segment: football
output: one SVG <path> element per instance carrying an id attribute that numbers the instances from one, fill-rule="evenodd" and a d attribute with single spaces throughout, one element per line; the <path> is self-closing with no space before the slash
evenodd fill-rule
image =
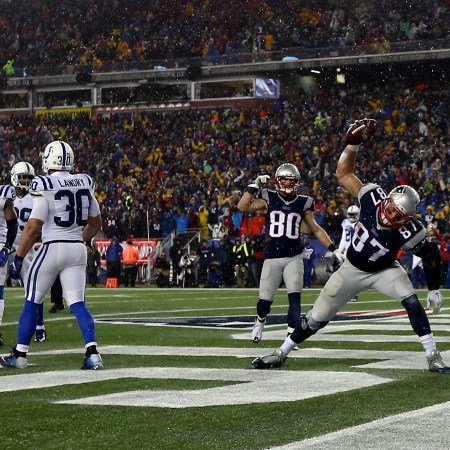
<path id="1" fill-rule="evenodd" d="M 377 126 L 376 120 L 372 119 L 364 119 L 362 120 L 356 120 L 349 128 L 346 133 L 346 144 L 353 145 L 357 145 L 361 144 L 365 142 L 375 133 Z"/>

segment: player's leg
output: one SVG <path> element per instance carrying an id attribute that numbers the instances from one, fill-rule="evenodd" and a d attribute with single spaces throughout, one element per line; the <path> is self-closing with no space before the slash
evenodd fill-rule
<path id="1" fill-rule="evenodd" d="M 44 322 L 44 304 L 43 302 L 38 305 L 37 322 L 34 341 L 37 342 L 42 342 L 46 341 L 47 335 Z"/>
<path id="2" fill-rule="evenodd" d="M 379 292 L 396 300 L 405 308 L 411 325 L 414 331 L 418 336 L 426 353 L 429 370 L 433 372 L 446 373 L 450 373 L 450 368 L 447 367 L 437 349 L 436 345 L 427 315 L 414 290 L 412 283 L 403 267 L 396 261 L 393 266 L 379 273 L 373 277 L 372 287 Z"/>
<path id="3" fill-rule="evenodd" d="M 301 320 L 291 335 L 287 337 L 281 347 L 271 354 L 261 358 L 257 358 L 252 362 L 252 366 L 257 369 L 267 369 L 281 366 L 289 354 L 296 346 L 316 333 L 320 329 L 324 327 L 335 315 L 337 311 L 355 295 L 365 288 L 364 274 L 359 271 L 355 268 L 346 260 L 336 273 L 332 275 L 325 285 L 318 298 L 311 309 Z"/>
<path id="4" fill-rule="evenodd" d="M 49 311 L 51 313 L 56 313 L 65 309 L 63 298 L 63 292 L 61 282 L 59 276 L 58 276 L 51 287 L 50 292 L 50 299 L 52 306 Z"/>
<path id="5" fill-rule="evenodd" d="M 5 305 L 4 300 L 4 287 L 6 282 L 7 276 L 8 266 L 6 263 L 6 265 L 0 268 L 0 326 L 2 325 L 4 312 Z M 4 343 L 2 338 L 2 334 L 0 332 L 0 347 L 4 345 Z"/>
<path id="6" fill-rule="evenodd" d="M 60 276 L 64 297 L 72 312 L 75 316 L 85 344 L 86 351 L 82 369 L 87 369 L 94 370 L 103 368 L 103 361 L 97 349 L 96 334 L 96 329 L 94 320 L 85 302 L 85 293 L 86 277 L 85 273 L 86 259 L 86 249 L 84 245 L 80 244 L 60 244 L 68 247 L 65 251 L 67 260 L 61 264 L 64 268 L 60 271 Z"/>
<path id="7" fill-rule="evenodd" d="M 5 367 L 24 368 L 27 366 L 27 355 L 32 337 L 34 335 L 37 323 L 39 306 L 43 301 L 45 296 L 54 280 L 55 275 L 58 269 L 57 262 L 57 253 L 48 245 L 43 245 L 38 249 L 27 274 L 27 280 L 25 294 L 25 300 L 23 309 L 19 319 L 17 343 L 10 356 L 6 357 L 0 359 L 0 364 Z"/>
<path id="8" fill-rule="evenodd" d="M 292 333 L 300 321 L 301 311 L 301 292 L 303 288 L 303 280 L 304 270 L 303 257 L 300 255 L 290 258 L 283 270 L 283 277 L 287 292 L 289 303 L 287 318 L 288 333 Z"/>
<path id="9" fill-rule="evenodd" d="M 284 263 L 285 258 L 281 258 L 279 259 L 268 259 L 264 261 L 261 276 L 259 290 L 259 299 L 257 305 L 257 317 L 256 317 L 252 332 L 252 340 L 255 344 L 261 342 L 263 331 L 267 317 L 270 312 L 272 303 L 276 292 L 281 282 L 285 261 Z"/>

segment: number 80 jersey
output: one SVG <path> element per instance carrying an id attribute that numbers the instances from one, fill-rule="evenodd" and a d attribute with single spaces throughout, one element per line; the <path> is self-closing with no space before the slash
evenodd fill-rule
<path id="1" fill-rule="evenodd" d="M 398 251 L 402 248 L 408 249 L 414 247 L 426 237 L 426 232 L 421 222 L 414 218 L 409 221 L 398 229 L 391 229 L 380 227 L 378 224 L 377 213 L 379 205 L 387 196 L 386 192 L 378 185 L 370 183 L 362 187 L 359 193 L 360 209 L 360 219 L 356 225 L 351 244 L 348 249 L 346 256 L 350 263 L 359 269 L 368 272 L 375 272 L 384 269 L 393 263 L 397 256 Z"/>
<path id="2" fill-rule="evenodd" d="M 283 198 L 276 191 L 268 190 L 266 199 L 267 205 L 267 212 L 265 216 L 265 232 L 266 244 L 264 250 L 264 258 L 267 259 L 291 257 L 302 253 L 304 246 L 300 237 L 300 225 L 307 211 L 313 211 L 314 207 L 314 202 L 311 197 L 303 195 L 298 195 L 288 198 Z"/>
<path id="3" fill-rule="evenodd" d="M 86 226 L 93 199 L 94 182 L 91 177 L 85 174 L 77 174 L 73 175 L 67 172 L 56 172 L 51 175 L 34 177 L 30 186 L 30 193 L 34 200 L 33 212 L 30 217 L 44 220 L 42 231 L 42 242 L 47 243 L 53 241 L 82 241 L 82 230 Z M 47 205 L 42 205 L 42 198 L 46 200 Z M 43 206 L 47 208 L 45 212 Z"/>

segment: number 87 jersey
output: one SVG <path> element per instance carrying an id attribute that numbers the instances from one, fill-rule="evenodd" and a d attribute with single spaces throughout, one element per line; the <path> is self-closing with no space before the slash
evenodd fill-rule
<path id="1" fill-rule="evenodd" d="M 33 198 L 33 208 L 30 218 L 38 219 L 44 222 L 42 230 L 42 242 L 46 243 L 54 241 L 82 241 L 82 231 L 86 224 L 89 216 L 99 215 L 99 206 L 93 194 L 94 188 L 94 183 L 91 177 L 86 174 L 71 174 L 67 172 L 55 172 L 51 175 L 34 177 L 30 186 L 30 193 Z"/>
<path id="2" fill-rule="evenodd" d="M 380 203 L 387 197 L 386 193 L 380 186 L 371 183 L 362 187 L 359 193 L 360 211 L 360 218 L 355 227 L 355 231 L 353 235 L 352 241 L 347 251 L 346 257 L 352 265 L 361 270 L 368 272 L 375 272 L 383 269 L 391 265 L 396 259 L 398 251 L 402 248 L 406 249 L 415 247 L 419 243 L 426 238 L 427 234 L 421 222 L 413 218 L 398 228 L 385 228 L 379 225 L 377 214 Z"/>

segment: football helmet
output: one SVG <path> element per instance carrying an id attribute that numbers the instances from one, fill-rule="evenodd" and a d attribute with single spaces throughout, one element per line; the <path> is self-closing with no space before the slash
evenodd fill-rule
<path id="1" fill-rule="evenodd" d="M 275 174 L 275 185 L 276 189 L 280 194 L 285 195 L 296 195 L 299 187 L 301 178 L 299 171 L 295 165 L 289 163 L 285 163 L 278 167 Z"/>
<path id="2" fill-rule="evenodd" d="M 360 208 L 355 205 L 351 205 L 347 210 L 347 217 L 351 224 L 352 223 L 356 223 L 359 219 L 360 212 Z"/>
<path id="3" fill-rule="evenodd" d="M 70 171 L 72 170 L 74 163 L 74 153 L 70 145 L 63 141 L 53 141 L 46 146 L 42 157 L 42 169 L 44 173 L 48 173 L 49 170 Z"/>
<path id="4" fill-rule="evenodd" d="M 413 217 L 420 202 L 420 198 L 417 192 L 412 187 L 405 185 L 401 185 L 394 188 L 381 203 L 378 209 L 378 221 L 383 227 L 396 229 L 399 228 L 406 223 Z"/>
<path id="5" fill-rule="evenodd" d="M 26 162 L 18 162 L 12 167 L 11 172 L 11 183 L 15 188 L 19 188 L 23 189 L 28 190 L 30 185 L 31 181 L 35 175 L 35 172 L 33 167 L 30 163 Z"/>

